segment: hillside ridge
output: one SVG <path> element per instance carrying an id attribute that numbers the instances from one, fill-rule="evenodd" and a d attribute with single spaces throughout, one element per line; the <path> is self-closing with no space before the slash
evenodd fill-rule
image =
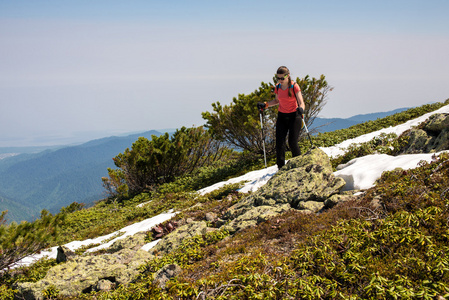
<path id="1" fill-rule="evenodd" d="M 330 179 L 329 186 L 324 185 L 322 189 L 326 196 L 318 196 L 316 192 L 316 188 L 310 188 L 303 184 L 298 185 L 305 189 L 304 192 L 295 191 L 296 188 L 280 184 L 273 181 L 272 186 L 267 185 L 265 189 L 261 189 L 260 193 L 255 193 L 236 202 L 231 201 L 232 197 L 226 201 L 231 205 L 223 216 L 232 221 L 229 223 L 224 220 L 217 219 L 218 215 L 207 210 L 196 216 L 194 220 L 188 221 L 189 212 L 193 209 L 187 209 L 177 218 L 169 222 L 165 226 L 174 226 L 180 228 L 172 232 L 168 231 L 165 238 L 160 241 L 155 248 L 151 250 L 149 255 L 145 253 L 144 260 L 150 260 L 144 269 L 148 274 L 148 280 L 154 285 L 158 286 L 160 290 L 147 289 L 147 293 L 158 293 L 163 292 L 171 277 L 178 276 L 189 277 L 187 274 L 182 272 L 182 269 L 187 267 L 187 265 L 196 264 L 195 261 L 203 258 L 197 258 L 185 265 L 186 261 L 183 257 L 186 255 L 191 255 L 189 248 L 195 245 L 190 243 L 190 246 L 184 245 L 182 241 L 187 241 L 191 239 L 195 240 L 196 235 L 203 236 L 208 242 L 205 241 L 206 245 L 209 243 L 220 243 L 220 248 L 229 249 L 234 244 L 242 243 L 239 239 L 246 240 L 246 248 L 243 253 L 251 253 L 258 250 L 250 250 L 248 242 L 255 243 L 254 238 L 250 236 L 256 234 L 263 234 L 268 237 L 262 237 L 268 245 L 264 248 L 263 254 L 259 253 L 258 261 L 267 259 L 270 255 L 265 251 L 282 251 L 277 253 L 277 256 L 281 254 L 285 255 L 289 253 L 294 256 L 295 252 L 289 252 L 293 250 L 292 240 L 282 247 L 278 245 L 279 241 L 275 243 L 270 239 L 275 239 L 276 234 L 270 238 L 270 231 L 263 231 L 269 228 L 276 231 L 286 224 L 286 218 L 290 218 L 290 222 L 303 220 L 307 225 L 314 218 L 323 222 L 321 226 L 321 230 L 330 225 L 325 225 L 326 215 L 332 213 L 332 210 L 327 210 L 317 215 L 311 214 L 311 211 L 317 212 L 322 210 L 323 206 L 315 206 L 324 200 L 324 206 L 330 208 L 342 205 L 343 209 L 348 202 L 350 212 L 351 210 L 351 201 L 360 201 L 362 196 L 356 196 L 352 193 L 337 195 L 334 191 L 327 189 L 331 187 L 338 190 L 341 189 L 341 183 L 337 184 L 333 183 L 333 177 L 325 174 L 321 177 L 315 179 L 310 173 L 322 172 L 326 167 L 329 171 L 330 163 L 322 162 L 316 163 L 314 159 L 309 158 L 308 155 L 322 153 L 317 156 L 327 157 L 320 149 L 311 149 L 310 154 L 308 151 L 304 156 L 293 159 L 273 177 L 280 182 L 287 182 L 292 179 L 292 172 L 300 176 L 306 175 L 313 182 L 323 182 L 324 178 Z M 69 260 L 66 265 L 62 264 L 54 268 L 54 272 L 48 274 L 47 280 L 56 283 L 62 288 L 60 295 L 73 295 L 72 287 L 76 286 L 75 283 L 64 289 L 62 283 L 57 283 L 62 274 L 58 275 L 56 272 L 64 273 L 63 276 L 74 277 L 68 273 L 69 269 L 74 269 L 74 263 L 77 269 L 83 268 L 82 265 L 84 261 L 90 266 L 95 265 L 94 261 L 101 260 L 99 253 L 92 256 L 86 256 Z M 99 286 L 95 287 L 95 280 L 91 283 L 83 280 L 84 284 L 93 285 L 92 289 L 99 292 L 114 291 L 110 288 L 115 284 L 120 284 L 127 285 L 126 281 L 128 277 L 118 276 L 111 276 L 104 273 L 100 273 L 103 274 L 89 276 L 90 279 L 98 277 L 98 278 L 107 277 L 108 284 L 109 288 L 104 289 Z M 45 284 L 46 280 L 35 284 L 32 283 L 20 285 L 20 289 L 24 295 L 34 295 L 34 297 L 40 293 L 39 290 L 43 290 L 49 284 Z M 114 244 L 111 248 L 116 250 L 111 250 L 114 254 L 106 256 L 111 260 L 115 259 L 124 260 L 123 255 L 125 255 L 124 249 L 125 242 L 121 242 L 119 246 Z M 440 120 L 439 125 L 433 124 L 427 125 L 434 131 L 437 126 L 445 135 L 448 132 L 443 119 L 433 118 L 436 120 Z M 126 240 L 132 245 L 142 245 L 145 235 L 136 235 L 136 239 L 127 238 Z M 295 198 L 295 194 L 303 195 L 306 190 L 311 198 L 302 204 Z M 136 258 L 136 261 L 140 261 L 144 253 L 139 250 L 136 253 L 125 252 Z M 374 208 L 370 205 L 376 205 L 379 210 L 379 204 L 375 204 L 377 200 L 371 198 L 367 205 L 367 209 L 373 211 Z M 230 231 L 233 235 L 233 241 L 231 244 L 228 238 L 225 244 L 220 241 L 228 235 Z M 174 271 L 165 277 L 159 277 L 160 272 L 164 272 L 168 269 Z M 206 203 L 197 203 L 197 209 L 202 212 L 204 206 L 210 204 Z M 202 286 L 203 291 L 211 296 L 216 294 L 214 290 L 208 290 Z M 212 273 L 219 272 L 222 267 L 216 267 L 219 269 L 213 268 L 207 271 Z M 229 260 L 219 255 L 215 259 L 223 260 L 220 265 Z M 193 299 L 198 296 L 198 292 L 193 292 L 188 299 Z M 310 212 L 300 214 L 295 212 L 298 209 Z M 209 255 L 219 254 L 220 250 L 211 251 Z M 279 177 L 281 172 L 290 179 L 284 179 Z M 177 263 L 168 264 L 164 258 L 166 255 L 169 262 L 177 261 Z M 332 218 L 327 217 L 329 224 L 332 224 Z M 104 264 L 102 268 L 103 272 L 108 269 Z M 299 183 L 304 181 L 301 179 L 292 181 Z M 356 203 L 356 207 L 362 207 L 362 203 Z M 253 261 L 247 261 L 245 264 L 252 265 Z M 403 171 L 393 173 L 395 174 L 403 175 Z M 295 171 L 299 167 L 306 171 Z M 153 233 L 158 233 L 164 231 L 161 227 L 161 231 L 157 230 Z M 247 282 L 244 286 L 251 286 L 251 282 Z M 113 269 L 118 267 L 117 262 L 113 265 Z M 134 293 L 132 287 L 130 287 L 129 293 Z M 181 284 L 177 289 L 184 290 Z M 223 278 L 221 282 L 226 282 L 227 278 Z M 261 195 L 272 195 L 267 198 Z M 70 251 L 66 250 L 67 254 L 71 256 Z M 239 293 L 243 293 L 243 290 L 238 289 Z M 194 253 L 200 249 L 194 248 Z M 86 286 L 79 288 L 87 290 Z M 435 140 L 435 137 L 430 137 L 431 140 Z M 177 250 L 178 247 L 182 247 L 180 251 Z M 415 177 L 420 176 L 416 172 Z M 444 178 L 438 178 L 444 182 Z M 357 216 L 353 212 L 352 217 Z M 324 168 L 322 167 L 327 164 L 329 165 Z M 388 258 L 385 254 L 381 256 Z M 53 276 L 55 275 L 54 279 L 49 279 Z M 291 228 L 290 225 L 284 228 Z M 371 231 L 377 228 L 372 227 Z M 289 196 L 289 192 L 294 192 Z M 273 206 L 275 200 L 277 204 Z M 225 227 L 224 231 L 220 229 Z M 242 235 L 247 237 L 243 239 Z M 216 279 L 222 277 L 213 277 Z M 325 219 L 320 218 L 322 215 Z M 134 246 L 125 246 L 128 247 L 136 247 Z M 369 195 L 369 191 L 365 191 Z M 231 206 L 233 202 L 236 204 Z M 387 218 L 385 222 L 389 222 Z M 312 235 L 316 236 L 316 232 Z M 293 206 L 296 209 L 292 210 Z M 249 227 L 249 230 L 244 229 Z M 162 223 L 160 227 L 164 226 Z M 320 249 L 315 247 L 313 249 Z M 60 270 L 67 270 L 63 272 Z M 281 287 L 283 289 L 288 287 Z M 380 211 L 378 214 L 382 214 Z M 359 293 L 362 293 L 363 289 Z"/>
<path id="2" fill-rule="evenodd" d="M 141 133 L 135 133 L 125 136 L 113 136 L 91 140 L 82 144 L 73 146 L 56 146 L 34 154 L 31 150 L 42 149 L 42 147 L 32 148 L 27 148 L 27 153 L 8 158 L 0 161 L 0 195 L 9 201 L 0 202 L 0 211 L 8 210 L 8 222 L 14 221 L 19 222 L 23 220 L 32 221 L 38 217 L 42 209 L 46 209 L 55 214 L 63 207 L 75 202 L 84 203 L 88 206 L 99 200 L 104 198 L 104 189 L 102 185 L 101 177 L 107 176 L 107 168 L 114 168 L 112 158 L 122 152 L 134 142 L 140 135 L 150 139 L 152 135 L 161 135 L 160 131 L 153 130 Z M 318 130 L 320 132 L 344 128 L 384 115 L 390 115 L 406 108 L 401 108 L 388 112 L 382 112 L 365 115 L 353 116 L 357 121 L 346 119 L 338 119 L 333 123 L 329 124 L 330 120 L 326 120 Z M 316 118 L 315 122 L 318 127 L 322 119 Z M 1 153 L 9 148 L 0 148 Z"/>

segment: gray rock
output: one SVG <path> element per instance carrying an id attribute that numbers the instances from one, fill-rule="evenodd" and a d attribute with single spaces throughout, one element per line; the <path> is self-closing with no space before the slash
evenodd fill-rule
<path id="1" fill-rule="evenodd" d="M 449 129 L 449 114 L 435 114 L 431 116 L 430 116 L 428 120 L 425 122 L 424 129 L 428 132 L 433 132 L 437 134 L 438 134 L 442 131 Z"/>
<path id="2" fill-rule="evenodd" d="M 355 197 L 351 194 L 345 194 L 347 195 L 340 194 L 337 194 L 333 195 L 329 198 L 325 200 L 324 205 L 325 208 L 331 208 L 338 204 L 338 203 L 347 201 L 354 198 Z"/>
<path id="3" fill-rule="evenodd" d="M 62 297 L 72 297 L 78 295 L 83 292 L 94 290 L 98 287 L 100 281 L 106 278 L 119 284 L 125 284 L 131 282 L 139 273 L 139 267 L 154 256 L 145 251 L 141 250 L 134 251 L 130 249 L 124 249 L 116 253 L 91 256 L 79 256 L 57 265 L 51 268 L 43 279 L 34 283 L 28 282 L 18 283 L 18 295 L 23 296 L 27 299 L 43 299 L 42 291 L 53 285 L 59 290 Z"/>
<path id="4" fill-rule="evenodd" d="M 67 247 L 63 245 L 57 248 L 57 253 L 56 262 L 58 263 L 65 262 L 75 256 L 75 252 L 74 252 Z"/>
<path id="5" fill-rule="evenodd" d="M 243 199 L 238 203 L 228 209 L 222 218 L 230 222 L 224 226 L 227 230 L 234 232 L 247 227 L 255 225 L 269 218 L 285 212 L 291 209 L 308 210 L 314 212 L 321 210 L 324 206 L 324 201 L 333 195 L 338 194 L 345 184 L 345 181 L 341 178 L 334 176 L 331 164 L 329 158 L 322 150 L 315 148 L 305 154 L 292 159 L 267 182 L 267 183 L 254 193 Z"/>
<path id="6" fill-rule="evenodd" d="M 157 285 L 161 289 L 165 288 L 166 283 L 172 278 L 177 276 L 178 275 L 182 272 L 182 270 L 178 265 L 174 264 L 170 264 L 165 266 L 155 273 L 153 283 Z"/>
<path id="7" fill-rule="evenodd" d="M 183 241 L 196 235 L 203 234 L 207 233 L 207 225 L 206 221 L 193 221 L 185 225 L 181 226 L 171 233 L 163 237 L 159 243 L 149 251 L 154 255 L 162 256 L 170 252 L 180 246 Z"/>
<path id="8" fill-rule="evenodd" d="M 308 210 L 312 212 L 317 212 L 324 208 L 324 202 L 312 201 L 302 201 L 301 203 L 300 201 L 298 208 L 302 210 Z"/>
<path id="9" fill-rule="evenodd" d="M 222 227 L 225 229 L 232 233 L 234 233 L 242 229 L 249 227 L 254 226 L 269 219 L 286 212 L 291 209 L 291 205 L 285 204 L 284 205 L 270 206 L 266 205 L 262 206 L 255 206 L 242 212 L 242 214 L 236 216 L 227 224 Z"/>
<path id="10" fill-rule="evenodd" d="M 407 143 L 401 148 L 400 153 L 405 154 L 426 153 L 437 152 L 449 149 L 449 114 L 434 114 L 417 128 L 413 128 L 405 132 L 402 136 L 408 137 Z"/>
<path id="11" fill-rule="evenodd" d="M 136 250 L 142 247 L 145 243 L 145 239 L 147 235 L 147 234 L 143 232 L 139 232 L 131 236 L 128 236 L 122 239 L 120 239 L 115 242 L 108 248 L 108 252 L 117 252 L 123 249 L 132 249 Z"/>
<path id="12" fill-rule="evenodd" d="M 108 291 L 112 290 L 115 286 L 115 283 L 112 282 L 106 279 L 103 279 L 99 280 L 96 286 L 95 291 Z"/>
<path id="13" fill-rule="evenodd" d="M 205 214 L 205 217 L 206 221 L 212 222 L 212 221 L 216 220 L 217 216 L 215 213 L 209 212 Z"/>

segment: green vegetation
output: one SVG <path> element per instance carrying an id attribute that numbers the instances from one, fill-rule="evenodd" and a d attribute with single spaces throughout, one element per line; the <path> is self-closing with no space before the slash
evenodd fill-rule
<path id="1" fill-rule="evenodd" d="M 123 154 L 121 153 L 113 159 L 115 164 L 119 169 L 108 168 L 109 178 L 103 178 L 104 186 L 111 196 L 129 197 L 149 190 L 153 190 L 158 186 L 164 183 L 173 182 L 176 178 L 185 174 L 189 174 L 204 166 L 208 165 L 220 160 L 226 160 L 231 153 L 231 151 L 221 145 L 221 143 L 211 138 L 208 132 L 201 127 L 195 128 L 187 128 L 183 127 L 175 132 L 171 138 L 168 133 L 161 136 L 152 136 L 151 141 L 141 136 L 133 145 L 131 151 L 127 148 Z"/>
<path id="2" fill-rule="evenodd" d="M 6 210 L 0 215 L 0 271 L 17 261 L 46 247 L 55 241 L 59 233 L 58 231 L 59 227 L 64 221 L 65 214 L 54 216 L 47 211 L 43 210 L 41 214 L 41 218 L 32 223 L 26 222 L 22 222 L 20 225 L 14 222 L 9 225 L 4 225 L 4 217 L 6 214 Z"/>
<path id="3" fill-rule="evenodd" d="M 355 158 L 377 153 L 378 154 L 382 154 L 395 155 L 407 140 L 406 138 L 400 137 L 398 138 L 396 134 L 391 133 L 389 134 L 381 134 L 370 141 L 364 143 L 358 144 L 353 144 L 349 146 L 346 150 L 345 154 L 335 158 L 331 160 L 334 170 L 338 165 L 346 163 Z"/>
<path id="4" fill-rule="evenodd" d="M 318 215 L 308 215 L 292 212 L 231 236 L 226 231 L 218 231 L 186 240 L 180 248 L 143 266 L 141 276 L 132 284 L 121 286 L 110 292 L 94 292 L 79 297 L 87 299 L 351 299 L 374 299 L 433 298 L 437 296 L 449 296 L 449 271 L 448 244 L 449 232 L 447 228 L 449 196 L 447 184 L 449 180 L 449 156 L 444 154 L 439 160 L 410 171 L 396 171 L 384 173 L 380 181 L 362 197 L 345 203 Z M 219 215 L 243 196 L 235 191 L 239 186 L 228 186 L 204 196 L 198 196 L 194 191 L 220 181 L 263 167 L 262 158 L 224 150 L 223 155 L 226 159 L 210 159 L 194 165 L 182 164 L 182 170 L 189 170 L 189 174 L 176 171 L 160 174 L 136 189 L 129 189 L 127 177 L 117 177 L 127 186 L 120 195 L 98 203 L 94 207 L 84 208 L 82 204 L 73 203 L 54 216 L 43 210 L 41 218 L 31 223 L 0 225 L 0 251 L 4 266 L 42 248 L 103 235 L 171 209 L 182 212 L 174 218 L 188 217 L 199 220 L 208 212 L 213 211 Z M 321 146 L 329 146 L 359 135 L 402 123 L 448 104 L 448 101 L 409 110 L 384 119 L 369 122 L 315 137 L 314 143 Z M 148 155 L 159 163 L 165 163 L 160 149 L 173 149 L 173 145 L 181 146 L 179 137 L 162 136 L 153 143 L 139 139 L 133 148 L 118 156 L 118 166 L 149 167 Z M 55 260 L 42 260 L 32 266 L 3 272 L 0 277 L 0 299 L 13 299 L 14 282 L 36 281 L 44 277 L 47 270 L 55 264 Z M 334 165 L 345 162 L 355 157 L 375 152 L 392 153 L 403 143 L 391 134 L 358 146 L 351 146 L 347 155 L 333 160 Z M 151 282 L 154 271 L 168 263 L 177 263 L 184 271 L 162 290 Z M 189 146 L 211 142 L 201 129 L 181 129 L 184 143 L 192 131 L 195 138 Z M 190 162 L 203 154 L 185 149 L 179 155 Z M 58 288 L 52 287 L 43 292 L 50 299 L 58 298 Z M 302 148 L 309 148 L 309 141 L 302 140 Z M 170 159 L 176 159 L 175 152 L 170 150 Z M 155 151 L 151 152 L 143 146 L 150 146 Z M 130 171 L 128 167 L 114 172 Z M 121 191 L 117 184 L 112 191 Z M 198 132 L 206 138 L 201 140 Z M 384 205 L 376 205 L 380 200 Z"/>
<path id="5" fill-rule="evenodd" d="M 293 211 L 256 227 L 238 233 L 229 240 L 227 232 L 218 231 L 202 236 L 197 236 L 185 241 L 181 247 L 166 256 L 153 260 L 142 266 L 142 276 L 134 283 L 111 292 L 106 292 L 84 295 L 83 299 L 182 299 L 412 299 L 416 298 L 433 299 L 438 296 L 449 297 L 449 232 L 446 224 L 449 214 L 446 208 L 449 202 L 447 183 L 449 179 L 449 155 L 445 154 L 437 161 L 409 171 L 394 171 L 384 173 L 377 187 L 369 190 L 363 198 L 342 204 L 319 215 L 306 215 Z M 161 267 L 174 262 L 183 268 L 182 274 L 167 284 L 167 289 L 161 290 L 152 281 L 152 274 Z M 376 200 L 381 200 L 385 207 L 376 206 Z"/>

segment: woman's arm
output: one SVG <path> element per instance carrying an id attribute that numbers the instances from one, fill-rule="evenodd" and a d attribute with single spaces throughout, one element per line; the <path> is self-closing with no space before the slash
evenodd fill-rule
<path id="1" fill-rule="evenodd" d="M 298 98 L 298 103 L 300 107 L 304 110 L 305 110 L 305 103 L 303 99 L 301 91 L 299 90 L 296 95 L 297 100 Z"/>
<path id="2" fill-rule="evenodd" d="M 277 95 L 276 93 L 275 98 L 276 99 L 266 102 L 267 106 L 267 108 L 271 106 L 274 106 L 279 104 L 279 101 Z"/>

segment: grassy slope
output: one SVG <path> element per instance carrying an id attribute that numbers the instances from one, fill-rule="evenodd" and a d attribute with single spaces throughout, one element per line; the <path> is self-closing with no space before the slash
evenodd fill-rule
<path id="1" fill-rule="evenodd" d="M 376 297 L 376 292 L 385 295 L 387 287 L 402 286 L 404 290 L 387 292 L 413 295 L 430 288 L 434 293 L 444 294 L 446 289 L 440 285 L 448 285 L 446 266 L 449 264 L 444 256 L 433 268 L 431 283 L 424 282 L 422 277 L 413 278 L 418 285 L 409 283 L 412 270 L 432 264 L 422 250 L 430 247 L 434 250 L 443 247 L 448 233 L 444 231 L 438 220 L 447 219 L 444 207 L 449 193 L 444 190 L 449 180 L 447 173 L 439 173 L 447 169 L 447 163 L 437 174 L 435 182 L 426 182 L 430 169 L 418 169 L 412 174 L 393 174 L 384 179 L 384 183 L 371 190 L 364 197 L 317 216 L 303 215 L 297 211 L 263 224 L 254 229 L 238 233 L 230 239 L 220 241 L 226 234 L 212 237 L 202 244 L 197 241 L 185 247 L 182 253 L 174 253 L 168 258 L 152 262 L 153 267 L 170 261 L 180 263 L 186 271 L 170 284 L 171 288 L 166 295 L 170 300 L 178 293 L 185 294 L 186 299 L 195 299 L 200 292 L 216 299 L 256 299 L 257 294 L 262 298 L 304 297 L 315 298 L 319 296 L 325 298 L 359 297 Z M 69 214 L 66 223 L 61 229 L 60 243 L 105 234 L 137 221 L 153 216 L 169 208 L 184 209 L 199 201 L 206 203 L 200 211 L 186 212 L 182 215 L 201 219 L 208 210 L 222 211 L 239 199 L 235 195 L 232 201 L 217 201 L 218 195 L 211 195 L 207 198 L 194 199 L 188 192 L 163 196 L 155 200 L 144 209 L 136 209 L 135 204 L 149 201 L 149 196 L 144 194 L 122 204 L 113 204 L 100 203 L 94 207 Z M 143 296 L 161 295 L 161 291 L 149 284 L 152 266 L 148 266 L 141 282 L 103 296 L 131 297 L 144 286 Z M 361 128 L 351 128 L 344 135 L 361 134 L 379 129 L 361 124 Z M 408 198 L 410 193 L 426 195 L 426 205 L 407 204 L 418 197 Z M 391 198 L 391 203 L 381 209 L 371 205 L 380 200 L 387 203 Z M 432 225 L 438 229 L 429 233 L 429 219 L 436 220 Z M 416 177 L 416 185 L 412 189 L 407 179 Z M 390 267 L 392 262 L 397 264 L 394 273 Z M 393 228 L 400 228 L 404 227 L 396 232 L 387 232 Z M 379 121 L 386 126 L 391 126 L 391 122 Z M 409 239 L 410 232 L 414 233 L 416 238 Z M 412 257 L 406 252 L 414 248 Z M 193 252 L 200 255 L 189 257 Z M 395 257 L 399 248 L 401 255 Z M 423 210 L 434 210 L 424 214 Z M 417 116 L 408 114 L 410 119 Z M 343 135 L 338 130 L 337 136 Z"/>

